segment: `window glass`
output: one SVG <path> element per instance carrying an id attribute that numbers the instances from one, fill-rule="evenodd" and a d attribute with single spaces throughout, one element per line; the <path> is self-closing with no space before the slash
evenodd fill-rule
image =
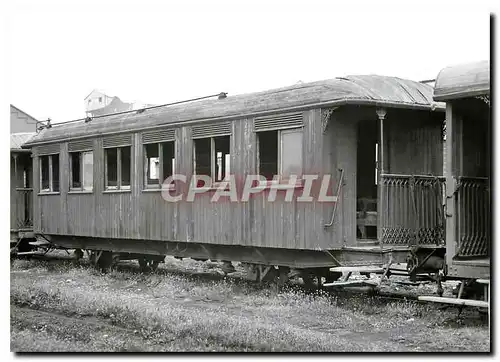
<path id="1" fill-rule="evenodd" d="M 282 148 L 281 159 L 281 174 L 285 179 L 291 175 L 296 175 L 298 176 L 302 174 L 302 130 L 292 130 L 288 131 L 281 131 Z"/>
<path id="2" fill-rule="evenodd" d="M 74 188 L 79 188 L 82 186 L 81 183 L 81 176 L 80 172 L 81 168 L 80 159 L 80 152 L 72 152 L 71 154 L 70 152 L 71 168 L 71 176 L 72 174 L 71 187 Z"/>
<path id="3" fill-rule="evenodd" d="M 124 147 L 120 148 L 121 154 L 121 186 L 130 186 L 131 174 L 131 146 L 126 146 L 128 147 Z"/>
<path id="4" fill-rule="evenodd" d="M 117 155 L 118 149 L 116 148 L 105 149 L 106 154 L 107 170 L 107 186 L 115 187 L 118 185 L 117 182 L 118 177 L 117 174 Z"/>
<path id="5" fill-rule="evenodd" d="M 92 190 L 93 188 L 93 152 L 83 152 L 82 154 L 83 172 L 83 189 L 86 190 Z"/>
<path id="6" fill-rule="evenodd" d="M 40 157 L 41 171 L 41 189 L 44 190 L 48 190 L 50 189 L 49 178 L 49 171 L 50 173 L 49 166 L 49 156 L 42 156 Z"/>
<path id="7" fill-rule="evenodd" d="M 162 143 L 162 158 L 163 166 L 162 164 L 163 170 L 162 168 L 163 174 L 163 178 L 162 182 L 168 177 L 173 175 L 174 173 L 175 158 L 174 149 L 174 142 L 164 142 L 166 143 Z"/>
<path id="8" fill-rule="evenodd" d="M 224 136 L 220 137 L 214 137 L 215 153 L 215 181 L 221 181 L 225 179 L 229 174 L 229 165 L 226 161 L 228 156 L 230 156 L 230 136 Z"/>
<path id="9" fill-rule="evenodd" d="M 264 177 L 268 180 L 272 180 L 274 175 L 278 174 L 278 131 L 269 131 L 265 132 L 258 132 L 259 154 L 259 171 L 260 175 Z"/>
<path id="10" fill-rule="evenodd" d="M 195 145 L 195 175 L 211 175 L 211 138 L 205 138 L 203 139 L 197 139 L 194 141 Z"/>
<path id="11" fill-rule="evenodd" d="M 146 181 L 147 185 L 159 185 L 159 165 L 160 161 L 159 154 L 159 144 L 148 144 L 144 146 L 145 152 L 145 159 L 146 163 L 145 167 L 146 171 Z"/>
<path id="12" fill-rule="evenodd" d="M 52 157 L 52 191 L 57 192 L 59 192 L 60 188 L 59 187 L 60 184 L 59 179 L 59 156 L 58 154 L 50 156 Z"/>

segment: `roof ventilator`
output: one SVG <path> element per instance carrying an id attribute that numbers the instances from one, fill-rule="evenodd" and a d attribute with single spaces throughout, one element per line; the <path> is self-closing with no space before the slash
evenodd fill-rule
<path id="1" fill-rule="evenodd" d="M 221 92 L 218 96 L 218 98 L 219 100 L 227 98 L 227 93 L 225 92 Z"/>

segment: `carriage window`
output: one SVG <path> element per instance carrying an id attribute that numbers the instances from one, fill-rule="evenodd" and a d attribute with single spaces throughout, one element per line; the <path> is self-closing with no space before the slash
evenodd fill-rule
<path id="1" fill-rule="evenodd" d="M 41 156 L 40 158 L 41 178 L 41 191 L 50 191 L 50 180 L 49 173 L 50 175 L 49 162 L 49 156 Z"/>
<path id="2" fill-rule="evenodd" d="M 83 177 L 83 189 L 86 190 L 92 190 L 93 188 L 93 152 L 84 152 L 83 154 L 82 152 L 83 168 L 83 173 L 82 171 Z"/>
<path id="3" fill-rule="evenodd" d="M 71 181 L 70 188 L 73 190 L 93 190 L 93 151 L 88 151 L 86 152 L 70 152 L 70 161 Z"/>
<path id="4" fill-rule="evenodd" d="M 131 148 L 130 146 L 128 147 L 123 147 L 119 149 L 121 158 L 120 156 L 121 163 L 120 172 L 121 188 L 130 188 L 131 178 Z"/>
<path id="5" fill-rule="evenodd" d="M 195 175 L 206 175 L 211 176 L 212 180 L 216 182 L 222 181 L 228 178 L 230 173 L 230 136 L 221 136 L 209 138 L 197 139 L 194 141 L 195 147 Z"/>
<path id="6" fill-rule="evenodd" d="M 109 148 L 105 150 L 106 167 L 105 186 L 107 190 L 120 189 L 130 189 L 131 175 L 131 146 L 124 146 L 126 147 Z"/>
<path id="7" fill-rule="evenodd" d="M 216 182 L 222 181 L 229 177 L 230 148 L 230 136 L 225 136 L 221 137 L 214 137 L 215 159 L 215 173 L 214 178 Z"/>
<path id="8" fill-rule="evenodd" d="M 59 170 L 59 155 L 53 155 L 51 156 L 52 166 L 51 164 L 52 172 L 52 191 L 56 192 L 60 192 L 59 185 L 60 185 L 59 178 L 60 173 Z"/>
<path id="9" fill-rule="evenodd" d="M 159 144 L 149 144 L 144 146 L 144 152 L 146 161 L 145 165 L 146 177 L 146 186 L 153 185 L 159 185 L 160 183 L 159 171 L 160 167 L 160 156 L 159 158 L 160 153 L 159 148 L 160 148 Z"/>
<path id="10" fill-rule="evenodd" d="M 195 151 L 195 175 L 211 175 L 211 138 L 206 138 L 204 139 L 197 139 L 194 141 Z"/>
<path id="11" fill-rule="evenodd" d="M 118 185 L 118 162 L 117 164 L 118 156 L 118 149 L 116 148 L 105 149 L 106 163 L 106 188 L 116 188 Z"/>
<path id="12" fill-rule="evenodd" d="M 59 177 L 59 154 L 55 154 L 51 155 L 40 156 L 40 170 L 41 178 L 40 182 L 41 192 L 60 192 L 59 184 L 60 186 Z"/>
<path id="13" fill-rule="evenodd" d="M 285 130 L 281 131 L 281 164 L 280 175 L 286 179 L 290 177 L 290 175 L 296 175 L 298 176 L 302 174 L 302 129 L 298 130 Z"/>
<path id="14" fill-rule="evenodd" d="M 296 175 L 298 176 L 302 174 L 302 129 L 293 129 L 291 130 L 279 130 L 258 132 L 258 156 L 259 174 L 268 180 L 272 180 L 274 175 L 279 175 L 286 180 L 291 175 Z"/>
<path id="15" fill-rule="evenodd" d="M 82 184 L 81 183 L 81 164 L 80 160 L 81 154 L 80 152 L 74 152 L 70 153 L 70 161 L 71 179 L 71 183 L 70 187 L 73 188 L 81 188 Z"/>
<path id="16" fill-rule="evenodd" d="M 171 176 L 175 173 L 175 152 L 174 141 L 170 142 L 165 142 L 160 145 L 162 152 L 162 175 L 161 179 L 164 180 Z"/>
<path id="17" fill-rule="evenodd" d="M 145 162 L 144 166 L 145 176 L 145 188 L 159 188 L 163 181 L 174 173 L 174 166 L 175 162 L 174 153 L 174 143 L 173 141 L 167 142 L 144 145 L 144 158 Z"/>
<path id="18" fill-rule="evenodd" d="M 259 153 L 259 174 L 263 176 L 268 180 L 272 180 L 274 175 L 278 174 L 278 131 L 269 131 L 267 132 L 262 132 L 258 133 Z"/>

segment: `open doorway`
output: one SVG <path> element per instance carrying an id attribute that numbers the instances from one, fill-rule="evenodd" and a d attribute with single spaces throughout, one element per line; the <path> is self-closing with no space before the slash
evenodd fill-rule
<path id="1" fill-rule="evenodd" d="M 357 227 L 357 236 L 358 240 L 367 240 L 372 241 L 377 239 L 377 193 L 378 173 L 377 169 L 378 153 L 378 135 L 377 122 L 372 120 L 358 122 L 357 137 L 357 188 L 356 197 L 357 207 L 356 211 Z"/>

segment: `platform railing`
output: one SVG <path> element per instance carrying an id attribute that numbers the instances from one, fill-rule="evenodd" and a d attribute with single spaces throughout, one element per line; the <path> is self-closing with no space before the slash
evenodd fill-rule
<path id="1" fill-rule="evenodd" d="M 18 229 L 31 229 L 33 226 L 33 203 L 32 196 L 33 190 L 30 188 L 16 188 L 16 215 L 17 225 Z"/>
<path id="2" fill-rule="evenodd" d="M 380 240 L 382 244 L 405 245 L 444 245 L 445 241 L 444 191 L 445 183 L 445 177 L 418 175 L 381 174 L 381 184 L 383 188 L 380 212 Z"/>
<path id="3" fill-rule="evenodd" d="M 457 256 L 468 257 L 474 257 L 489 256 L 490 252 L 490 232 L 491 226 L 490 203 L 489 178 L 458 177 L 456 197 L 456 207 L 458 214 L 457 220 L 458 238 Z"/>

